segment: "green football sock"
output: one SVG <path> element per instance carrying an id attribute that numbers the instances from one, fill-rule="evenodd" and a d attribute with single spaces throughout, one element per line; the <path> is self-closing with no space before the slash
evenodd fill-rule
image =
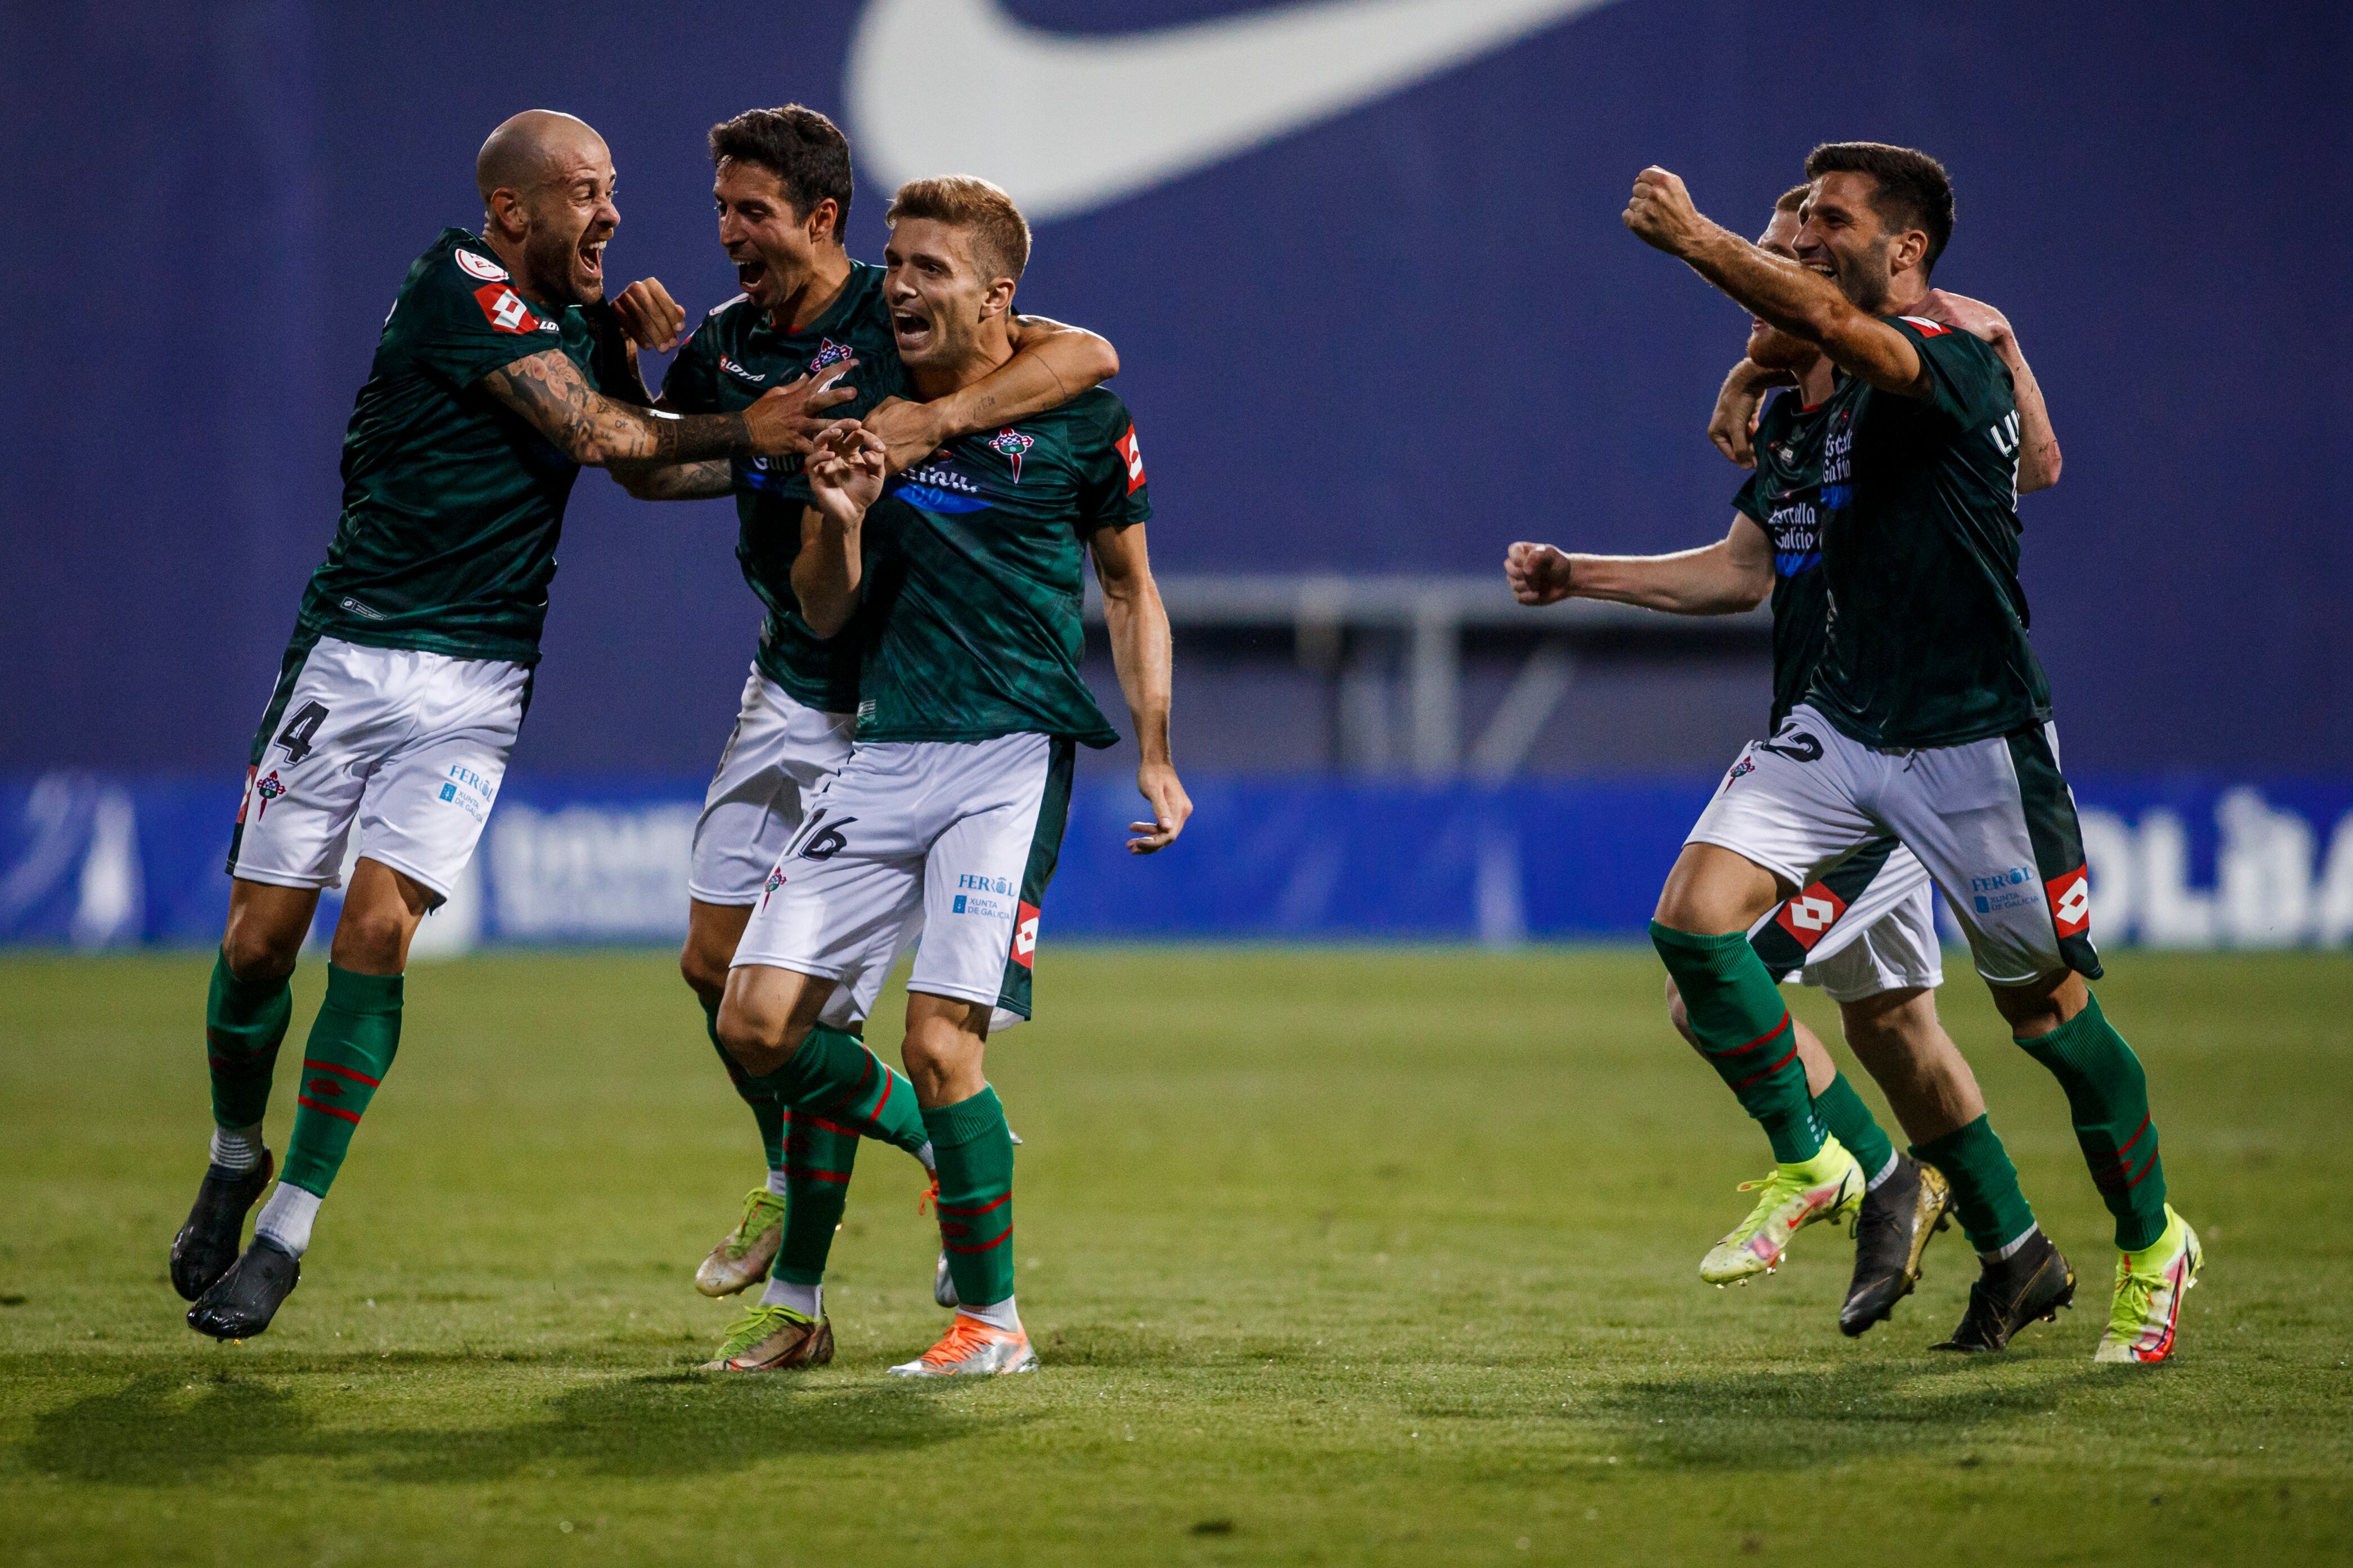
<path id="1" fill-rule="evenodd" d="M 295 1121 L 281 1179 L 322 1198 L 327 1194 L 345 1157 L 352 1136 L 396 1052 L 400 1032 L 403 977 L 357 974 L 329 963 L 327 992 L 306 1044 Z"/>
<path id="2" fill-rule="evenodd" d="M 805 1112 L 790 1115 L 786 1141 L 786 1215 L 780 1247 L 772 1268 L 772 1277 L 804 1285 L 821 1284 L 832 1243 L 842 1218 L 860 1137 L 855 1129 Z"/>
<path id="3" fill-rule="evenodd" d="M 717 1031 L 718 1004 L 705 1002 L 708 1035 L 738 1095 L 751 1109 L 757 1123 L 768 1170 L 781 1170 L 786 1166 L 786 1127 L 788 1113 L 781 1095 L 764 1079 L 755 1079 L 742 1068 L 722 1044 Z"/>
<path id="4" fill-rule="evenodd" d="M 921 1115 L 937 1156 L 939 1226 L 959 1300 L 970 1309 L 992 1306 L 1014 1296 L 1012 1184 L 1015 1149 L 1002 1106 L 993 1088 L 984 1088 L 978 1094 L 956 1104 L 924 1110 Z"/>
<path id="5" fill-rule="evenodd" d="M 1777 984 L 1744 934 L 1698 935 L 1674 930 L 1653 921 L 1650 935 L 1683 998 L 1687 1018 L 1700 1049 L 1768 1136 L 1778 1163 L 1797 1164 L 1820 1152 L 1826 1135 L 1808 1090 L 1789 1013 Z"/>
<path id="6" fill-rule="evenodd" d="M 2015 1168 L 1986 1116 L 1982 1115 L 1966 1125 L 1929 1142 L 1912 1145 L 1909 1152 L 1915 1160 L 1933 1165 L 1945 1175 L 1953 1194 L 1955 1211 L 1973 1248 L 1982 1255 L 1996 1255 L 2035 1226 L 2034 1215 L 2019 1185 Z"/>
<path id="7" fill-rule="evenodd" d="M 1811 1099 L 1816 1118 L 1855 1156 L 1868 1180 L 1874 1180 L 1886 1171 L 1895 1153 L 1891 1139 L 1880 1127 L 1865 1104 L 1841 1072 L 1834 1074 L 1831 1083 Z"/>
<path id="8" fill-rule="evenodd" d="M 229 1129 L 248 1128 L 263 1121 L 271 1089 L 275 1061 L 290 1018 L 291 996 L 287 976 L 266 981 L 242 981 L 230 972 L 224 953 L 216 953 L 208 993 L 206 1026 L 214 1117 L 219 1126 Z"/>
<path id="9" fill-rule="evenodd" d="M 2057 1077 L 2068 1100 L 2076 1137 L 2094 1180 L 2116 1222 L 2116 1245 L 2125 1251 L 2152 1246 L 2166 1230 L 2166 1186 L 2156 1129 L 2148 1107 L 2144 1069 L 2129 1046 L 2107 1022 L 2094 995 L 2076 1016 L 2039 1038 L 2015 1041 Z"/>
<path id="10" fill-rule="evenodd" d="M 796 1052 L 775 1072 L 748 1079 L 755 1086 L 775 1086 L 795 1114 L 806 1111 L 856 1128 L 860 1133 L 918 1153 L 928 1137 L 910 1081 L 882 1061 L 855 1036 L 822 1024 L 813 1026 Z"/>

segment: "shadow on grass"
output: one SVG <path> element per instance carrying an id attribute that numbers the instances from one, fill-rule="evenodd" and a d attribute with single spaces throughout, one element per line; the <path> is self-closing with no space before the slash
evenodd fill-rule
<path id="1" fill-rule="evenodd" d="M 1625 1424 L 1628 1437 L 1667 1463 L 1705 1468 L 1802 1468 L 1860 1458 L 1898 1448 L 1915 1454 L 1949 1450 L 1965 1464 L 1972 1445 L 2035 1434 L 2029 1424 L 2058 1414 L 2063 1394 L 2101 1380 L 2101 1370 L 2078 1362 L 2042 1360 L 1989 1361 L 1954 1356 L 1923 1365 L 1871 1363 L 1807 1372 L 1722 1373 L 1627 1382 L 1600 1398 L 1600 1408 Z"/>
<path id="2" fill-rule="evenodd" d="M 373 1479 L 388 1482 L 459 1483 L 490 1481 L 551 1468 L 630 1477 L 678 1477 L 734 1470 L 763 1459 L 791 1456 L 913 1450 L 1005 1427 L 1018 1417 L 979 1415 L 912 1386 L 808 1388 L 780 1378 L 716 1378 L 680 1373 L 615 1379 L 562 1393 L 520 1421 L 475 1426 L 364 1428 L 338 1418 L 328 1397 L 301 1397 L 269 1383 L 229 1373 L 203 1375 L 191 1388 L 185 1375 L 147 1374 L 111 1393 L 91 1395 L 37 1416 L 21 1458 L 32 1469 L 90 1482 L 141 1486 L 198 1484 L 282 1457 L 356 1461 Z"/>

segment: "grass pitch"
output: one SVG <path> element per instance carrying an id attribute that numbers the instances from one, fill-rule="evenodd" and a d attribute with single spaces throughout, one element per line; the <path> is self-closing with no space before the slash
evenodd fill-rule
<path id="1" fill-rule="evenodd" d="M 1810 1231 L 1778 1278 L 1728 1292 L 1702 1288 L 1694 1268 L 1767 1156 L 1728 1094 L 1665 1029 L 1647 953 L 1060 950 L 1040 960 L 1043 1018 L 992 1048 L 992 1071 L 1020 1133 L 1019 1293 L 1046 1370 L 978 1385 L 904 1385 L 880 1374 L 938 1333 L 914 1165 L 867 1144 L 828 1289 L 840 1356 L 818 1373 L 717 1380 L 691 1373 L 736 1307 L 694 1295 L 691 1273 L 759 1172 L 756 1144 L 666 956 L 485 957 L 413 974 L 403 1051 L 325 1210 L 302 1284 L 267 1337 L 221 1347 L 187 1331 L 164 1259 L 204 1162 L 203 959 L 0 961 L 0 1554 L 45 1563 L 955 1563 L 1588 1562 L 1738 1557 L 1810 1563 L 2344 1562 L 2353 1510 L 2353 1223 L 2341 1196 L 2353 1052 L 2353 962 L 2345 957 L 2119 958 L 2103 994 L 2148 1065 L 2172 1187 L 2210 1247 L 2172 1365 L 2092 1366 L 2114 1256 L 2054 1084 L 2007 1041 L 1981 992 L 1957 976 L 1945 1001 L 2042 1219 L 2078 1268 L 2082 1306 L 1989 1361 L 1926 1353 L 1960 1313 L 1973 1267 L 1955 1229 L 1894 1322 L 1848 1342 L 1833 1321 L 1849 1265 L 1843 1237 Z M 297 1044 L 324 971 L 298 975 Z M 282 1150 L 292 1072 L 281 1071 L 270 1142 Z"/>

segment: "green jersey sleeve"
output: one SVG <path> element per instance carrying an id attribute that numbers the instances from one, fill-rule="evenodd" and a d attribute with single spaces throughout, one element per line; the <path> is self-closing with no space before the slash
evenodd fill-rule
<path id="1" fill-rule="evenodd" d="M 719 361 L 722 356 L 718 311 L 711 313 L 677 353 L 663 379 L 659 395 L 668 408 L 682 414 L 704 414 L 725 411 L 718 398 Z"/>
<path id="2" fill-rule="evenodd" d="M 1106 397 L 1096 437 L 1085 457 L 1078 495 L 1078 528 L 1082 534 L 1105 527 L 1120 529 L 1147 521 L 1151 514 L 1147 481 L 1134 422 L 1124 405 L 1114 397 Z"/>
<path id="3" fill-rule="evenodd" d="M 1769 525 L 1772 505 L 1767 491 L 1770 485 L 1767 456 L 1773 443 L 1786 438 L 1791 422 L 1790 412 L 1795 405 L 1793 393 L 1777 390 L 1767 404 L 1753 436 L 1756 466 L 1732 500 L 1736 510 L 1763 525 Z"/>
<path id="4" fill-rule="evenodd" d="M 1933 413 L 1953 431 L 1969 430 L 1998 420 L 2012 407 L 2009 373 L 1991 346 L 1975 336 L 1924 317 L 1883 318 L 1913 342 L 1927 376 L 1927 396 L 1911 401 Z"/>
<path id="5" fill-rule="evenodd" d="M 428 252 L 394 307 L 402 339 L 415 363 L 452 387 L 463 388 L 492 371 L 542 352 L 565 350 L 561 311 L 532 306 L 517 290 L 508 272 L 486 249 L 452 243 Z"/>

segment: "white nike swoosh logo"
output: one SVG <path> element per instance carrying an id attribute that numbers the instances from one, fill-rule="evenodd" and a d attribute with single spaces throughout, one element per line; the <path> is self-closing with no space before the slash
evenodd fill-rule
<path id="1" fill-rule="evenodd" d="M 1074 215 L 1165 183 L 1427 79 L 1609 0 L 1319 0 L 1140 34 L 1103 37 L 1066 36 L 1031 27 L 1007 15 L 997 0 L 871 0 L 850 43 L 845 89 L 860 154 L 888 188 L 912 178 L 953 172 L 978 174 L 1005 186 L 1033 222 Z"/>

